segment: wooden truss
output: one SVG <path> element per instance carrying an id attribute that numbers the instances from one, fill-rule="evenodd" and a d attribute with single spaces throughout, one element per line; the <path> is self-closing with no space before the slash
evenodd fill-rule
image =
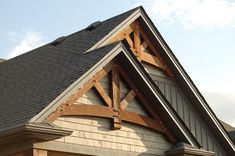
<path id="1" fill-rule="evenodd" d="M 157 48 L 156 47 L 149 39 L 150 38 L 146 32 L 141 28 L 139 23 L 137 20 L 132 23 L 132 24 L 128 26 L 117 35 L 110 39 L 109 42 L 110 43 L 117 41 L 124 40 L 127 42 L 130 48 L 133 53 L 137 58 L 140 62 L 144 62 L 158 68 L 159 69 L 163 71 L 166 75 L 166 76 L 173 77 L 173 74 L 164 62 L 157 52 Z"/>
<path id="2" fill-rule="evenodd" d="M 144 96 L 133 81 L 129 78 L 127 73 L 123 69 L 123 68 L 114 61 L 108 65 L 98 72 L 84 84 L 82 88 L 80 89 L 66 101 L 57 108 L 55 112 L 48 116 L 47 120 L 52 122 L 61 116 L 86 116 L 101 117 L 105 118 L 112 119 L 112 129 L 120 129 L 122 121 L 124 121 L 146 127 L 161 133 L 171 142 L 177 142 L 174 136 L 164 125 L 158 114 L 156 112 L 151 104 L 146 100 Z M 77 104 L 74 104 L 81 96 L 87 92 L 94 87 L 100 97 L 105 103 L 105 106 L 99 105 L 90 105 L 81 103 Z M 134 98 L 138 98 L 141 102 L 146 110 L 150 115 L 152 117 L 145 116 L 132 112 L 127 111 L 126 108 L 128 105 Z M 103 87 L 99 81 L 106 75 L 109 73 L 110 71 L 111 77 L 110 89 L 111 91 L 111 96 L 108 95 Z M 129 92 L 121 99 L 120 94 L 120 75 L 130 88 Z"/>

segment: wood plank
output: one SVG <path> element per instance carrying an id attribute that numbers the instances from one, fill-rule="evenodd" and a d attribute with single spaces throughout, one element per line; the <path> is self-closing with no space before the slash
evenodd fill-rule
<path id="1" fill-rule="evenodd" d="M 101 82 L 96 82 L 95 87 L 95 88 L 99 94 L 105 102 L 109 107 L 112 107 L 112 101 L 110 97 L 106 94 L 106 92 L 100 83 Z"/>
<path id="2" fill-rule="evenodd" d="M 135 48 L 134 47 L 134 44 L 132 40 L 129 35 L 126 35 L 125 38 L 128 43 L 129 44 L 131 49 Z"/>
<path id="3" fill-rule="evenodd" d="M 47 156 L 47 150 L 35 149 L 33 149 L 33 156 Z"/>
<path id="4" fill-rule="evenodd" d="M 129 112 L 127 111 L 121 110 L 121 120 L 124 121 L 132 123 L 146 127 L 154 130 L 163 134 L 166 134 L 164 130 L 159 126 L 160 125 L 156 123 L 158 122 L 153 119 L 149 117 L 140 115 L 133 112 Z"/>
<path id="5" fill-rule="evenodd" d="M 152 43 L 149 39 L 150 38 L 146 32 L 145 34 L 145 31 L 141 28 L 139 29 L 140 33 L 144 39 L 147 43 L 151 50 L 156 56 L 157 58 L 158 56 L 161 65 L 166 72 L 165 73 L 166 75 L 170 77 L 174 77 L 174 76 L 173 74 L 163 61 L 162 59 L 157 52 L 158 51 L 156 47 Z"/>
<path id="6" fill-rule="evenodd" d="M 98 117 L 109 118 L 113 118 L 114 114 L 113 109 L 111 107 L 95 105 L 91 105 L 83 104 L 82 103 L 78 105 L 73 105 L 68 109 L 62 113 L 60 114 L 63 116 L 91 116 Z"/>
<path id="7" fill-rule="evenodd" d="M 109 64 L 109 65 L 105 67 L 98 72 L 93 76 L 92 77 L 92 78 L 88 80 L 88 83 L 87 81 L 81 89 L 80 90 L 82 91 L 78 91 L 76 95 L 75 93 L 71 98 L 72 99 L 69 99 L 67 103 L 71 103 L 70 104 L 75 102 L 80 97 L 84 94 L 96 84 L 96 82 L 100 81 L 104 76 L 108 74 L 108 73 L 112 68 L 112 64 Z"/>
<path id="8" fill-rule="evenodd" d="M 72 95 L 65 101 L 53 112 L 47 117 L 47 120 L 51 121 L 51 122 L 55 120 L 60 116 L 62 112 L 66 110 L 72 105 L 84 94 L 92 88 L 96 83 L 97 82 L 103 78 L 104 76 L 108 74 L 108 73 L 112 68 L 113 64 L 111 63 L 109 64 L 103 68 L 93 76 L 84 84 L 82 88 L 81 88 L 76 92 Z"/>
<path id="9" fill-rule="evenodd" d="M 119 69 L 118 65 L 115 63 L 113 64 L 112 75 L 112 94 L 113 106 L 115 113 L 116 111 L 113 123 L 113 129 L 120 129 L 121 127 L 120 110 L 120 84 Z"/>
<path id="10" fill-rule="evenodd" d="M 146 41 L 145 41 L 141 44 L 140 48 L 145 49 L 149 46 L 148 45 Z"/>
<path id="11" fill-rule="evenodd" d="M 116 41 L 120 41 L 121 40 L 126 39 L 126 40 L 130 46 L 130 48 L 136 57 L 141 61 L 140 56 L 141 58 L 142 53 L 146 47 L 149 46 L 152 52 L 156 55 L 159 59 L 158 63 L 155 63 L 155 60 L 151 60 L 149 63 L 154 66 L 159 67 L 157 68 L 162 68 L 167 76 L 173 77 L 173 74 L 163 62 L 161 58 L 159 56 L 155 47 L 151 42 L 149 39 L 148 35 L 146 34 L 144 30 L 142 30 L 140 26 L 138 21 L 134 21 L 130 26 L 128 26 L 123 30 L 115 36 L 113 38 L 109 39 L 108 43 L 112 43 Z M 129 36 L 133 31 L 134 33 L 134 41 L 131 40 L 130 36 Z M 145 41 L 141 44 L 140 35 L 144 38 Z M 143 48 L 144 46 L 145 48 Z"/>
<path id="12" fill-rule="evenodd" d="M 149 109 L 148 111 L 154 118 L 155 119 L 160 122 L 160 118 L 159 117 L 149 104 L 148 103 L 142 94 L 138 89 L 134 82 L 129 78 L 128 74 L 124 71 L 122 67 L 120 65 L 119 69 L 121 74 L 124 78 L 124 79 L 127 83 L 135 92 L 140 101 L 143 103 L 145 107 L 148 107 L 148 108 L 145 109 Z M 150 108 L 149 107 L 150 106 Z"/>
<path id="13" fill-rule="evenodd" d="M 164 71 L 167 70 L 165 68 L 157 57 L 148 53 L 142 51 L 141 54 L 141 55 L 140 59 L 145 62 L 151 65 L 160 69 Z"/>
<path id="14" fill-rule="evenodd" d="M 69 109 L 62 113 L 62 116 L 88 116 L 97 117 L 108 118 L 112 119 L 114 116 L 115 112 L 110 107 L 94 105 L 93 106 L 84 104 L 79 104 L 81 105 L 72 105 Z M 124 110 L 120 110 L 120 116 L 121 120 L 143 126 L 151 129 L 161 133 L 165 135 L 167 135 L 166 131 L 163 129 L 161 127 L 158 123 L 157 125 L 157 121 L 149 117 L 140 115 L 133 112 L 129 112 Z"/>
<path id="15" fill-rule="evenodd" d="M 146 100 L 144 96 L 138 89 L 134 82 L 129 78 L 127 73 L 125 72 L 121 66 L 119 66 L 119 68 L 120 74 L 124 77 L 124 81 L 125 79 L 128 85 L 129 84 L 132 89 L 134 89 L 138 98 L 142 103 L 144 106 L 144 107 L 156 121 L 156 124 L 160 125 L 161 129 L 167 134 L 167 139 L 172 142 L 176 142 L 176 139 L 172 132 L 166 128 L 166 127 L 162 121 L 160 117 L 156 112 L 155 110 L 150 103 Z"/>
<path id="16" fill-rule="evenodd" d="M 129 91 L 127 95 L 123 98 L 120 104 L 121 105 L 121 109 L 125 109 L 131 101 L 135 98 L 136 94 L 134 91 L 135 90 L 130 90 L 132 91 Z"/>
<path id="17" fill-rule="evenodd" d="M 146 41 L 152 52 L 157 56 L 158 56 L 157 50 L 158 51 L 149 39 L 150 37 L 146 34 L 148 33 L 144 33 L 146 32 L 141 28 L 139 28 L 140 33 L 145 41 Z"/>
<path id="18" fill-rule="evenodd" d="M 126 37 L 130 35 L 131 32 L 132 34 L 133 30 L 130 26 L 128 26 L 122 30 L 116 35 L 112 38 L 110 38 L 107 42 L 108 44 L 118 41 L 125 39 Z"/>
<path id="19" fill-rule="evenodd" d="M 137 57 L 138 58 L 141 56 L 140 47 L 141 42 L 140 37 L 140 30 L 139 32 L 140 28 L 139 23 L 140 22 L 137 21 L 133 22 L 134 28 L 134 47 L 136 51 Z"/>

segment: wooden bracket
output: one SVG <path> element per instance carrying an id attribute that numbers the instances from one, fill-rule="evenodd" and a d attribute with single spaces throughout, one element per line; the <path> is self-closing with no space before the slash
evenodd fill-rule
<path id="1" fill-rule="evenodd" d="M 112 64 L 108 64 L 107 66 L 102 69 L 93 76 L 84 84 L 82 88 L 80 88 L 77 92 L 70 96 L 67 101 L 63 102 L 58 108 L 47 117 L 47 120 L 52 121 L 53 121 L 59 117 L 64 112 L 70 108 L 72 104 L 73 104 L 83 95 L 90 90 L 93 86 L 97 85 L 96 83 L 100 80 L 106 75 L 107 75 L 112 68 Z M 98 89 L 96 88 L 98 91 L 100 95 L 104 96 L 104 101 L 106 101 L 107 105 L 111 105 L 108 98 L 106 98 L 106 96 L 103 92 L 104 89 L 101 88 L 98 83 Z"/>
<path id="2" fill-rule="evenodd" d="M 150 39 L 149 35 L 142 29 L 138 20 L 137 20 L 125 28 L 115 36 L 114 37 L 109 39 L 108 43 L 111 43 L 117 41 L 126 40 L 129 45 L 130 49 L 140 62 L 144 61 L 143 62 L 162 70 L 165 75 L 169 77 L 175 77 L 169 68 L 160 56 L 158 52 L 158 50 L 155 44 Z M 129 35 L 133 34 L 133 36 L 132 37 Z"/>
<path id="3" fill-rule="evenodd" d="M 176 140 L 173 134 L 166 127 L 163 123 L 160 117 L 156 111 L 153 107 L 146 99 L 133 80 L 131 80 L 125 70 L 121 67 L 115 59 L 114 61 L 91 77 L 81 88 L 66 101 L 59 106 L 52 114 L 47 117 L 47 121 L 48 120 L 52 122 L 60 116 L 90 116 L 107 118 L 112 120 L 112 129 L 116 130 L 121 129 L 121 125 L 122 121 L 128 122 L 143 126 L 154 130 L 161 133 L 171 142 L 175 142 Z M 97 94 L 102 98 L 105 103 L 105 106 L 99 105 L 90 105 L 82 103 L 76 104 L 78 99 L 92 88 L 93 87 L 97 90 Z M 136 97 L 143 104 L 144 108 L 149 114 L 152 117 L 145 116 L 132 112 L 125 110 L 128 105 Z M 108 95 L 99 81 L 106 75 L 110 72 L 111 73 L 110 86 L 111 96 Z M 121 76 L 127 85 L 131 88 L 127 94 L 121 100 L 120 90 L 120 86 Z"/>
<path id="4" fill-rule="evenodd" d="M 174 136 L 171 131 L 167 129 L 165 125 L 163 123 L 160 117 L 156 112 L 154 108 L 152 106 L 146 99 L 143 94 L 139 91 L 138 92 L 138 88 L 135 84 L 129 77 L 128 75 L 122 67 L 120 65 L 119 69 L 120 73 L 124 78 L 124 79 L 127 83 L 128 84 L 129 84 L 132 89 L 136 90 L 136 92 L 135 92 L 137 97 L 142 103 L 145 107 L 144 107 L 150 114 L 154 119 L 155 120 L 155 124 L 159 125 L 160 129 L 161 129 L 165 132 L 164 133 L 168 139 L 168 140 L 173 141 L 171 140 L 176 140 Z"/>

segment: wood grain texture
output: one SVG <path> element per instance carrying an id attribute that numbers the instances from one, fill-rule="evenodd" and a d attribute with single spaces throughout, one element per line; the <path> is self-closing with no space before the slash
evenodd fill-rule
<path id="1" fill-rule="evenodd" d="M 125 109 L 131 101 L 135 98 L 136 94 L 134 91 L 135 90 L 130 90 L 132 91 L 129 91 L 127 95 L 123 98 L 120 104 L 122 109 Z"/>
<path id="2" fill-rule="evenodd" d="M 101 97 L 109 107 L 112 107 L 112 100 L 111 99 L 107 94 L 105 90 L 100 83 L 101 82 L 97 82 L 95 85 L 95 88 L 98 92 Z"/>
<path id="3" fill-rule="evenodd" d="M 121 127 L 120 110 L 120 100 L 121 102 L 120 95 L 120 83 L 119 70 L 119 66 L 115 63 L 113 63 L 112 74 L 112 94 L 113 106 L 115 114 L 114 116 L 113 123 L 113 129 L 120 129 Z"/>

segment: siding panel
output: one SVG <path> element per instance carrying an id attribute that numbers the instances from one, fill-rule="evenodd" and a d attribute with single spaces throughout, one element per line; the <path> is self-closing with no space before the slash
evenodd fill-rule
<path id="1" fill-rule="evenodd" d="M 71 144 L 76 144 L 97 147 L 105 148 L 124 151 L 139 153 L 152 154 L 161 155 L 165 155 L 165 151 L 169 149 L 172 145 L 167 142 L 164 137 L 160 134 L 150 130 L 143 127 L 137 126 L 127 123 L 122 123 L 122 128 L 119 130 L 111 130 L 110 127 L 111 127 L 109 119 L 96 118 L 92 117 L 60 117 L 53 123 L 57 125 L 73 131 L 73 133 L 69 136 L 64 137 L 56 141 Z"/>
<path id="2" fill-rule="evenodd" d="M 203 148 L 207 150 L 216 152 L 216 156 L 220 155 L 221 156 L 226 156 L 226 155 L 222 148 L 219 144 L 218 142 L 211 133 L 211 130 L 207 127 L 202 118 L 198 115 L 189 99 L 188 99 L 179 86 L 178 86 L 176 81 L 168 78 L 162 75 L 160 71 L 158 69 L 143 65 L 150 76 L 159 88 L 160 90 L 176 111 L 189 129 L 196 138 Z"/>

